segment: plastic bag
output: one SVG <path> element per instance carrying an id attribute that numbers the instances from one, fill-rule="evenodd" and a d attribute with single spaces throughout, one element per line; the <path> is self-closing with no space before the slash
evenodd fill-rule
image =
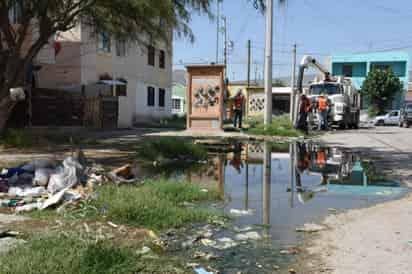
<path id="1" fill-rule="evenodd" d="M 50 194 L 54 194 L 66 188 L 75 186 L 79 182 L 83 172 L 83 166 L 78 163 L 73 157 L 67 157 L 63 162 L 63 168 L 56 173 L 51 175 L 49 181 L 48 185 L 47 190 Z"/>
<path id="2" fill-rule="evenodd" d="M 46 194 L 46 189 L 43 187 L 25 187 L 27 188 L 19 187 L 10 187 L 8 191 L 8 195 L 12 197 L 38 197 L 43 195 Z"/>
<path id="3" fill-rule="evenodd" d="M 38 169 L 54 169 L 57 167 L 57 163 L 55 160 L 45 159 L 36 159 L 32 161 L 20 167 L 24 170 L 26 171 L 33 172 Z"/>
<path id="4" fill-rule="evenodd" d="M 43 168 L 38 168 L 40 169 L 36 169 L 33 181 L 33 185 L 36 186 L 47 186 L 49 181 L 50 176 L 55 170 Z"/>

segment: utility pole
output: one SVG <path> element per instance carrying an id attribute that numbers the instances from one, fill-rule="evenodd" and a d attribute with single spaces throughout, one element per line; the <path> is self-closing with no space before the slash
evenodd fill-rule
<path id="1" fill-rule="evenodd" d="M 219 46 L 220 29 L 220 0 L 216 0 L 217 4 L 217 23 L 216 41 L 216 64 L 220 63 L 219 62 L 219 50 L 220 44 Z"/>
<path id="2" fill-rule="evenodd" d="M 247 47 L 248 51 L 247 66 L 247 87 L 250 87 L 250 81 L 251 65 L 251 40 L 248 40 Z"/>
<path id="3" fill-rule="evenodd" d="M 295 106 L 296 86 L 295 82 L 297 81 L 295 79 L 296 75 L 296 62 L 297 46 L 295 43 L 293 46 L 293 52 L 292 71 L 291 86 L 290 105 L 290 117 L 292 124 L 295 120 L 295 111 L 296 107 Z"/>
<path id="4" fill-rule="evenodd" d="M 265 104 L 264 123 L 265 129 L 271 124 L 272 120 L 272 68 L 273 58 L 272 54 L 273 38 L 273 0 L 266 0 L 266 36 L 265 41 L 266 39 L 265 54 L 265 75 L 264 79 L 265 85 Z"/>
<path id="5" fill-rule="evenodd" d="M 226 16 L 222 16 L 222 20 L 224 21 L 224 56 L 225 74 L 225 79 L 227 79 L 227 65 L 228 47 L 228 42 L 227 37 L 228 39 L 227 22 L 227 18 Z"/>

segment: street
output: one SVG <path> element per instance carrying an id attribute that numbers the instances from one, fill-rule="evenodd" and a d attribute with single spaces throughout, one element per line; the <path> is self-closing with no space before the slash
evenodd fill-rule
<path id="1" fill-rule="evenodd" d="M 306 260 L 306 273 L 317 273 L 321 271 L 327 273 L 372 273 L 376 274 L 401 273 L 409 273 L 412 268 L 412 248 L 410 240 L 412 239 L 412 220 L 411 216 L 412 210 L 412 202 L 410 194 L 402 199 L 377 205 L 369 208 L 353 210 L 337 215 L 330 215 L 323 221 L 330 229 L 324 232 L 320 236 L 307 244 L 307 251 L 316 259 Z M 397 179 L 410 186 L 412 177 L 411 161 L 412 153 L 412 146 L 411 129 L 392 127 L 379 127 L 374 129 L 363 129 L 355 131 L 337 131 L 324 136 L 320 139 L 327 144 L 340 146 L 358 151 L 375 160 L 380 169 L 392 178 Z"/>

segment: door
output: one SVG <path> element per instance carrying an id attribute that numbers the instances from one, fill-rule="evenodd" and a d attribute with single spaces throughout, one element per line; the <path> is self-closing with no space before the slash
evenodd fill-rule
<path id="1" fill-rule="evenodd" d="M 389 119 L 388 123 L 393 125 L 395 124 L 396 126 L 399 122 L 400 115 L 399 111 L 392 111 L 389 115 Z"/>

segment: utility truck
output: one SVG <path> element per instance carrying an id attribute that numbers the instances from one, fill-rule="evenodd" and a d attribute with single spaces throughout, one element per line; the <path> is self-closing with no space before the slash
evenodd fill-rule
<path id="1" fill-rule="evenodd" d="M 322 94 L 327 97 L 329 103 L 328 118 L 328 122 L 330 126 L 334 125 L 343 129 L 348 128 L 358 128 L 360 119 L 360 92 L 353 86 L 351 79 L 342 76 L 334 77 L 331 76 L 329 71 L 320 64 L 315 59 L 310 56 L 304 56 L 300 64 L 297 86 L 299 95 L 303 94 L 303 81 L 305 70 L 312 66 L 323 74 L 323 79 L 319 80 L 317 76 L 310 85 L 307 94 L 306 94 L 316 107 L 318 97 Z M 317 109 L 314 107 L 312 123 L 317 121 Z"/>

